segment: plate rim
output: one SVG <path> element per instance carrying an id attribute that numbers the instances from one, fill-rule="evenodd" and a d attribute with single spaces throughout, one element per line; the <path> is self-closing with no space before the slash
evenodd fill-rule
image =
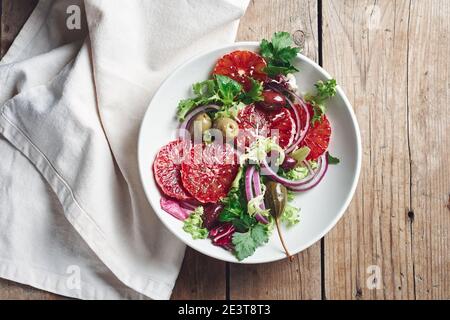
<path id="1" fill-rule="evenodd" d="M 141 157 L 143 150 L 143 141 L 142 134 L 144 126 L 149 115 L 150 106 L 160 90 L 166 83 L 170 81 L 177 72 L 194 61 L 213 52 L 227 49 L 231 50 L 236 47 L 245 46 L 259 47 L 260 43 L 256 41 L 242 41 L 225 45 L 202 51 L 175 67 L 159 86 L 155 91 L 142 119 L 138 134 L 137 149 L 137 158 L 139 175 L 142 187 L 147 200 L 155 214 L 165 227 L 180 241 L 194 250 L 199 252 L 209 257 L 226 262 L 251 265 L 269 263 L 285 259 L 285 256 L 271 258 L 248 262 L 246 260 L 240 261 L 233 256 L 229 259 L 217 256 L 208 252 L 202 248 L 194 248 L 183 240 L 176 232 L 172 231 L 167 222 L 161 218 L 154 206 L 150 196 L 145 188 L 144 177 L 144 171 Z M 356 151 L 357 155 L 355 176 L 348 194 L 341 209 L 332 221 L 328 224 L 324 230 L 311 240 L 294 252 L 293 254 L 296 255 L 304 251 L 319 241 L 333 229 L 346 212 L 355 194 L 360 178 L 362 163 L 362 142 L 360 128 L 353 107 L 341 86 L 337 84 L 337 90 L 349 112 L 351 120 L 355 129 L 356 137 Z M 331 75 L 321 66 L 313 60 L 300 53 L 296 57 L 313 66 L 325 79 L 332 79 Z"/>

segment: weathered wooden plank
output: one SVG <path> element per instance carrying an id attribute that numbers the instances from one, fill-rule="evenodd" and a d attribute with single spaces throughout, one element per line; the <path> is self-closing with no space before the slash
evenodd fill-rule
<path id="1" fill-rule="evenodd" d="M 293 263 L 286 260 L 266 265 L 242 265 L 232 264 L 230 268 L 230 299 L 321 299 L 321 259 L 320 242 L 305 251 L 298 255 Z M 259 40 L 270 37 L 274 31 L 287 31 L 293 33 L 297 42 L 305 48 L 304 53 L 316 61 L 318 56 L 317 1 L 299 0 L 279 1 L 271 0 L 252 1 L 247 13 L 241 21 L 239 32 L 239 40 Z"/>
<path id="2" fill-rule="evenodd" d="M 408 91 L 407 63 L 408 59 L 408 44 L 409 0 L 392 1 L 388 0 L 372 1 L 353 0 L 349 1 L 323 0 L 323 60 L 325 68 L 335 76 L 346 92 L 355 109 L 362 133 L 363 149 L 363 166 L 359 187 L 352 203 L 344 218 L 325 239 L 325 290 L 327 299 L 414 299 L 414 287 L 410 222 L 408 215 L 410 205 L 408 131 L 407 125 L 408 111 L 407 99 Z M 372 273 L 380 271 L 379 290 L 373 288 L 373 278 L 368 278 Z"/>
<path id="3" fill-rule="evenodd" d="M 450 299 L 450 207 L 447 207 L 450 191 L 450 29 L 450 2 L 445 0 L 433 0 L 431 1 L 412 1 L 409 34 L 409 92 L 408 96 L 409 110 L 412 180 L 412 208 L 414 212 L 414 221 L 412 225 L 413 247 L 413 254 L 415 270 L 416 298 L 421 299 Z"/>
<path id="4" fill-rule="evenodd" d="M 226 263 L 207 257 L 192 249 L 187 248 L 182 268 L 172 295 L 172 299 L 177 300 L 186 300 L 190 299 L 195 300 L 211 300 L 226 299 Z"/>
<path id="5" fill-rule="evenodd" d="M 47 292 L 24 285 L 6 280 L 0 278 L 0 300 L 14 300 L 18 299 L 23 300 L 53 300 L 66 299 L 66 298 Z"/>
<path id="6" fill-rule="evenodd" d="M 4 55 L 10 46 L 16 36 L 29 16 L 39 0 L 2 0 L 1 3 L 2 8 L 2 12 L 0 20 L 0 58 Z"/>

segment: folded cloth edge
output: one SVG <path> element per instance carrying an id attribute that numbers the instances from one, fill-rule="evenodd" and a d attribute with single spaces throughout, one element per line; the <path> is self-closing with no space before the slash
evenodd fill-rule
<path id="1" fill-rule="evenodd" d="M 46 157 L 26 135 L 22 130 L 16 126 L 12 120 L 7 118 L 3 111 L 7 106 L 6 103 L 0 111 L 0 132 L 9 142 L 29 159 L 49 184 L 59 200 L 63 207 L 65 216 L 89 246 L 97 253 L 99 257 L 124 284 L 140 293 L 144 294 L 153 299 L 169 299 L 173 288 L 174 284 L 168 284 L 148 277 L 133 275 L 135 276 L 127 276 L 116 256 L 115 252 L 108 244 L 102 233 L 84 210 L 79 205 L 73 195 L 72 191 L 68 185 L 55 169 Z"/>

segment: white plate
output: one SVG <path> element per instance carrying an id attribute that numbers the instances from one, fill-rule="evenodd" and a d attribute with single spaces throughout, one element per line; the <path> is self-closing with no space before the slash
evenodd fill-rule
<path id="1" fill-rule="evenodd" d="M 338 95 L 327 103 L 328 109 L 327 113 L 333 129 L 329 153 L 341 159 L 341 163 L 336 166 L 331 166 L 323 180 L 317 187 L 308 192 L 299 194 L 293 204 L 301 208 L 301 221 L 298 225 L 284 230 L 285 239 L 290 252 L 294 254 L 306 249 L 322 238 L 339 220 L 347 208 L 355 191 L 360 172 L 361 160 L 361 142 L 359 128 L 352 108 L 342 89 L 338 88 Z M 191 89 L 192 84 L 209 78 L 213 67 L 218 59 L 225 54 L 238 49 L 258 51 L 259 43 L 253 42 L 241 42 L 211 51 L 191 59 L 176 69 L 164 82 L 156 93 L 148 108 L 141 127 L 138 145 L 138 157 L 140 174 L 146 195 L 154 210 L 166 227 L 187 245 L 204 254 L 221 260 L 235 263 L 239 262 L 230 252 L 215 246 L 208 240 L 192 240 L 191 235 L 182 231 L 182 222 L 160 209 L 160 192 L 154 180 L 152 168 L 153 161 L 159 149 L 167 143 L 175 139 L 175 132 L 178 124 L 175 118 L 176 108 L 179 100 L 192 96 Z M 319 80 L 330 79 L 330 75 L 314 62 L 300 54 L 295 64 L 300 71 L 296 76 L 299 88 L 302 93 L 314 90 L 314 84 Z M 246 259 L 240 263 L 264 263 L 286 258 L 276 232 L 274 232 L 268 244 L 257 249 L 254 255 Z"/>

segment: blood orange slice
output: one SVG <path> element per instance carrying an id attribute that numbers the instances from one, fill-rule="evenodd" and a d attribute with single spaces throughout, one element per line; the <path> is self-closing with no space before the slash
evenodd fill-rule
<path id="1" fill-rule="evenodd" d="M 239 133 L 237 139 L 237 147 L 241 152 L 245 151 L 245 147 L 251 145 L 256 139 L 259 136 L 267 137 L 270 132 L 270 125 L 264 112 L 253 105 L 249 105 L 240 111 L 236 119 L 239 127 Z"/>
<path id="2" fill-rule="evenodd" d="M 278 144 L 284 149 L 286 149 L 293 143 L 297 128 L 294 119 L 287 108 L 281 108 L 280 110 L 268 112 L 267 113 L 268 120 L 270 124 L 270 129 L 272 133 L 278 135 Z M 274 131 L 275 129 L 278 133 Z"/>
<path id="3" fill-rule="evenodd" d="M 170 143 L 163 147 L 158 153 L 153 164 L 153 168 L 155 179 L 160 189 L 166 196 L 180 200 L 192 200 L 192 198 L 186 191 L 182 185 L 181 180 L 181 173 L 180 175 L 181 164 L 184 160 L 185 154 L 189 152 L 190 148 L 190 144 L 181 140 L 177 140 Z"/>
<path id="4" fill-rule="evenodd" d="M 265 111 L 258 108 L 254 105 L 249 105 L 239 112 L 237 119 L 237 122 L 241 131 L 238 137 L 237 146 L 241 150 L 244 145 L 247 146 L 259 136 L 270 137 L 274 134 L 277 138 L 277 142 L 284 150 L 292 143 L 295 137 L 296 129 L 295 121 L 287 108 L 282 108 L 275 111 Z"/>
<path id="5" fill-rule="evenodd" d="M 239 169 L 239 165 L 237 160 L 237 156 L 233 148 L 227 144 L 218 144 L 204 145 L 198 144 L 193 146 L 190 152 L 190 157 L 189 161 L 183 161 L 181 168 L 181 177 L 184 188 L 196 199 L 202 203 L 215 203 L 226 196 Z"/>
<path id="6" fill-rule="evenodd" d="M 326 115 L 323 115 L 321 122 L 317 121 L 314 125 L 311 125 L 301 145 L 302 146 L 307 146 L 311 151 L 306 160 L 316 160 L 325 153 L 328 149 L 332 132 L 330 123 Z M 301 111 L 300 115 L 303 123 L 304 123 L 306 116 L 304 111 Z M 312 118 L 313 115 L 313 111 L 312 107 L 308 104 L 308 109 Z"/>
<path id="7" fill-rule="evenodd" d="M 238 50 L 225 55 L 218 61 L 212 73 L 227 76 L 242 84 L 245 90 L 247 91 L 251 89 L 251 84 L 249 77 L 253 78 L 257 80 L 263 81 L 267 78 L 267 74 L 263 70 L 267 65 L 264 59 L 259 55 L 250 51 L 242 51 Z"/>

